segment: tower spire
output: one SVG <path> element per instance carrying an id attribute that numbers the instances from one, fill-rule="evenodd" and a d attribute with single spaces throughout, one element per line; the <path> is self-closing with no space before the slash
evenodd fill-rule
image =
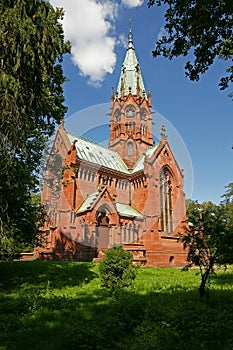
<path id="1" fill-rule="evenodd" d="M 145 89 L 142 76 L 141 74 L 140 67 L 136 54 L 133 42 L 132 23 L 132 18 L 129 22 L 129 26 L 128 43 L 125 58 L 123 62 L 117 89 L 118 94 L 120 97 L 122 90 L 122 83 L 124 87 L 124 96 L 128 95 L 129 91 L 131 91 L 132 95 L 137 95 L 140 90 L 140 97 L 145 97 Z"/>
<path id="2" fill-rule="evenodd" d="M 151 101 L 150 90 L 148 90 L 148 98 L 146 94 L 139 63 L 136 54 L 133 41 L 132 24 L 132 19 L 130 19 L 129 24 L 128 44 L 119 79 L 118 86 L 113 103 L 113 107 L 111 111 L 109 147 L 117 152 L 129 168 L 132 168 L 140 158 L 141 154 L 145 152 L 149 147 L 153 146 Z"/>

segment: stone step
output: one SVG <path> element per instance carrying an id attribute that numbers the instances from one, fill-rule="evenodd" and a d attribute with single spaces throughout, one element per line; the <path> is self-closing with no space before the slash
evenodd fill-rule
<path id="1" fill-rule="evenodd" d="M 123 244 L 123 248 L 126 250 L 130 250 L 131 252 L 131 250 L 138 251 L 144 251 L 146 250 L 143 244 L 135 243 L 136 244 L 131 243 L 133 244 Z"/>

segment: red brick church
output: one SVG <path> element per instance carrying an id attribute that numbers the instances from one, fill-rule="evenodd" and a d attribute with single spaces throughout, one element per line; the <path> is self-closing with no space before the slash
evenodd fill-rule
<path id="1" fill-rule="evenodd" d="M 183 174 L 170 148 L 164 126 L 161 131 L 161 140 L 155 144 L 152 133 L 152 110 L 150 90 L 146 93 L 130 30 L 128 44 L 116 92 L 112 91 L 110 113 L 110 138 L 108 148 L 77 136 L 69 134 L 65 129 L 64 123 L 58 127 L 47 169 L 42 196 L 42 201 L 47 211 L 47 220 L 44 230 L 42 246 L 35 249 L 34 256 L 43 259 L 72 259 L 80 261 L 97 261 L 103 257 L 106 250 L 116 244 L 120 244 L 126 249 L 133 253 L 134 260 L 144 264 L 159 266 L 184 266 L 186 261 L 186 255 L 181 244 L 177 238 L 177 233 L 181 232 L 186 218 Z"/>

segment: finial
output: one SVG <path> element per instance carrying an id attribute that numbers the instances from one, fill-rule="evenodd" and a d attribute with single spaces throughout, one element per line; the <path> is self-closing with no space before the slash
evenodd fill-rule
<path id="1" fill-rule="evenodd" d="M 121 79 L 121 97 L 123 100 L 124 96 L 124 82 L 122 77 Z"/>
<path id="2" fill-rule="evenodd" d="M 166 134 L 166 130 L 164 125 L 162 125 L 161 130 L 161 135 L 162 139 L 166 139 L 167 138 Z"/>
<path id="3" fill-rule="evenodd" d="M 132 31 L 132 25 L 133 19 L 131 17 L 129 21 L 129 27 L 131 33 Z"/>
<path id="4" fill-rule="evenodd" d="M 140 97 L 140 88 L 139 79 L 139 75 L 137 78 L 137 96 Z"/>
<path id="5" fill-rule="evenodd" d="M 60 122 L 59 127 L 63 127 L 64 129 L 64 125 L 65 123 L 64 118 L 62 118 Z"/>
<path id="6" fill-rule="evenodd" d="M 114 101 L 114 89 L 112 86 L 111 93 L 111 108 Z"/>
<path id="7" fill-rule="evenodd" d="M 149 87 L 148 89 L 148 104 L 150 108 L 151 106 L 151 92 Z"/>
<path id="8" fill-rule="evenodd" d="M 129 23 L 129 37 L 128 35 L 129 42 L 132 42 L 133 35 L 132 32 L 132 22 L 133 20 L 134 19 L 130 18 Z"/>

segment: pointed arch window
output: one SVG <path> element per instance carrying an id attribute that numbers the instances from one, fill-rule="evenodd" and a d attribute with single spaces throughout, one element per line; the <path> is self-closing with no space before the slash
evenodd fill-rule
<path id="1" fill-rule="evenodd" d="M 141 120 L 145 120 L 146 118 L 146 109 L 144 108 L 142 108 L 140 112 L 140 118 Z"/>
<path id="2" fill-rule="evenodd" d="M 133 156 L 133 144 L 134 143 L 130 142 L 128 144 L 128 156 Z"/>
<path id="3" fill-rule="evenodd" d="M 115 112 L 115 119 L 117 122 L 120 121 L 121 117 L 121 113 L 119 109 L 119 107 Z"/>
<path id="4" fill-rule="evenodd" d="M 171 177 L 169 173 L 166 169 L 162 169 L 160 173 L 160 215 L 161 231 L 167 233 L 172 233 L 173 231 L 173 220 L 172 199 L 172 184 Z"/>

